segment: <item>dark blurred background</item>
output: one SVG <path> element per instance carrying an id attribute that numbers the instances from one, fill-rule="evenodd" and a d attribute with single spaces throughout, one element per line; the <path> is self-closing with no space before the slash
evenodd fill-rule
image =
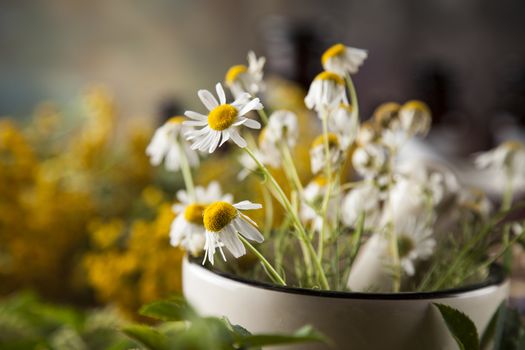
<path id="1" fill-rule="evenodd" d="M 214 81 L 221 81 L 227 68 L 234 63 L 244 62 L 246 53 L 250 49 L 268 57 L 267 73 L 280 74 L 305 86 L 320 69 L 318 56 L 332 43 L 339 42 L 369 50 L 369 59 L 355 78 L 365 119 L 379 103 L 388 100 L 401 101 L 418 97 L 431 105 L 437 125 L 454 125 L 461 135 L 468 133 L 469 137 L 457 152 L 466 154 L 489 146 L 503 137 L 497 133 L 502 125 L 509 126 L 502 132 L 507 134 L 525 122 L 525 2 L 520 0 L 468 0 L 334 1 L 222 0 L 81 1 L 49 0 L 45 1 L 1 1 L 0 7 L 0 114 L 22 117 L 30 113 L 37 103 L 47 99 L 66 104 L 90 84 L 104 84 L 114 93 L 123 115 L 147 118 L 159 113 L 174 101 L 180 106 L 196 106 L 195 91 L 200 88 L 211 88 Z"/>

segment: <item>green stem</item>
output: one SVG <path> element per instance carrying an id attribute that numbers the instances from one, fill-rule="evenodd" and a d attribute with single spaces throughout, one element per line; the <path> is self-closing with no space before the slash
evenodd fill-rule
<path id="1" fill-rule="evenodd" d="M 262 193 L 265 205 L 264 204 L 265 212 L 265 219 L 264 232 L 266 237 L 269 237 L 268 236 L 271 231 L 273 224 L 273 204 L 271 195 L 266 187 L 262 186 L 261 185 L 262 191 Z"/>
<path id="2" fill-rule="evenodd" d="M 285 286 L 286 286 L 286 282 L 284 280 L 279 274 L 267 260 L 249 241 L 245 239 L 242 235 L 238 234 L 238 236 L 245 246 L 247 246 L 250 251 L 257 257 L 266 268 L 267 270 L 280 285 Z"/>
<path id="3" fill-rule="evenodd" d="M 243 149 L 256 163 L 274 188 L 278 195 L 281 202 L 288 213 L 290 213 L 295 227 L 299 234 L 300 238 L 305 244 L 311 257 L 313 258 L 322 287 L 326 289 L 330 289 L 329 285 L 321 264 L 320 264 L 315 251 L 296 212 L 293 208 L 284 192 L 281 188 L 278 183 L 265 166 L 262 164 L 248 147 L 244 147 Z"/>
<path id="4" fill-rule="evenodd" d="M 304 190 L 299 176 L 296 168 L 289 148 L 287 142 L 280 142 L 280 146 L 284 162 L 286 163 L 285 168 L 287 168 L 290 172 L 291 179 L 297 190 L 301 198 L 302 198 Z"/>
<path id="5" fill-rule="evenodd" d="M 264 125 L 267 125 L 268 123 L 268 117 L 264 109 L 261 109 L 257 111 Z"/>
<path id="6" fill-rule="evenodd" d="M 512 176 L 509 175 L 511 174 L 507 174 L 507 179 L 505 187 L 505 191 L 503 195 L 501 207 L 501 211 L 507 211 L 511 208 L 513 196 L 513 191 Z"/>
<path id="7" fill-rule="evenodd" d="M 192 201 L 196 201 L 195 191 L 194 184 L 189 163 L 186 154 L 181 147 L 185 146 L 181 143 L 179 143 L 179 155 L 181 163 L 181 170 L 186 189 L 188 194 Z"/>

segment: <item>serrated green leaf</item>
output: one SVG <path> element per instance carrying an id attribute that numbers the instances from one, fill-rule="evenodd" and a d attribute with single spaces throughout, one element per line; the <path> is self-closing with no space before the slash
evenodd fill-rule
<path id="1" fill-rule="evenodd" d="M 240 346 L 251 348 L 256 347 L 291 344 L 311 342 L 320 342 L 329 343 L 329 341 L 320 333 L 316 331 L 310 326 L 305 326 L 294 333 L 290 335 L 280 334 L 258 334 L 241 337 L 237 340 Z"/>
<path id="2" fill-rule="evenodd" d="M 462 312 L 444 304 L 434 303 L 440 312 L 448 328 L 461 350 L 479 350 L 480 348 L 479 340 L 477 330 L 474 324 L 470 318 Z"/>
<path id="3" fill-rule="evenodd" d="M 182 298 L 172 298 L 172 299 L 153 302 L 144 306 L 140 310 L 140 314 L 146 316 L 165 321 L 174 321 L 191 320 L 197 317 L 196 313 L 190 305 Z"/>
<path id="4" fill-rule="evenodd" d="M 126 335 L 142 344 L 147 348 L 153 350 L 168 350 L 167 342 L 167 338 L 162 334 L 156 330 L 148 326 L 142 325 L 131 325 L 126 327 L 122 330 Z"/>

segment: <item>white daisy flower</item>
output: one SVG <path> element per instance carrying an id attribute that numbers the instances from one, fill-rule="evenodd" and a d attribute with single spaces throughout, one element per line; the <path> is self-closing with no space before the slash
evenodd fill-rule
<path id="1" fill-rule="evenodd" d="M 231 138 L 241 148 L 246 147 L 247 143 L 240 135 L 237 129 L 242 125 L 250 128 L 257 129 L 261 127 L 260 123 L 254 120 L 243 117 L 249 112 L 253 110 L 261 110 L 263 107 L 258 98 L 251 99 L 248 93 L 243 94 L 230 104 L 226 103 L 226 97 L 223 89 L 220 83 L 216 84 L 216 91 L 219 98 L 219 102 L 208 90 L 198 90 L 198 96 L 209 111 L 208 116 L 192 111 L 186 111 L 185 116 L 195 120 L 189 121 L 185 121 L 183 125 L 196 126 L 202 126 L 202 129 L 185 133 L 187 139 L 193 142 L 191 148 L 203 151 L 207 150 L 210 154 Z"/>
<path id="2" fill-rule="evenodd" d="M 332 72 L 324 71 L 316 76 L 311 84 L 307 95 L 305 98 L 305 105 L 310 109 L 315 109 L 318 113 L 322 114 L 335 108 L 341 103 L 348 104 L 345 88 L 345 83 L 343 78 L 339 75 Z"/>
<path id="3" fill-rule="evenodd" d="M 369 120 L 364 122 L 360 125 L 357 135 L 356 142 L 359 146 L 363 146 L 369 143 L 373 142 L 377 142 L 379 138 L 379 134 L 374 124 Z"/>
<path id="4" fill-rule="evenodd" d="M 257 158 L 264 164 L 276 168 L 280 167 L 281 163 L 281 156 L 279 148 L 278 141 L 272 136 L 272 132 L 269 130 L 268 125 L 261 130 L 261 132 L 258 137 L 259 151 L 260 158 Z"/>
<path id="5" fill-rule="evenodd" d="M 187 192 L 183 190 L 177 191 L 177 197 L 180 203 L 174 205 L 172 209 L 177 216 L 171 224 L 170 235 L 170 242 L 173 247 L 181 246 L 193 256 L 198 256 L 204 250 L 205 236 L 205 230 L 203 222 L 203 212 L 207 205 L 216 201 L 232 202 L 233 198 L 230 194 L 223 195 L 218 182 L 214 181 L 205 188 L 198 185 L 195 189 L 195 201 L 191 200 Z"/>
<path id="6" fill-rule="evenodd" d="M 342 159 L 343 152 L 342 152 L 340 143 L 339 138 L 336 134 L 332 133 L 325 134 L 320 134 L 313 142 L 311 147 L 310 152 L 311 167 L 312 173 L 317 174 L 320 170 L 324 168 L 327 161 L 331 162 L 332 167 L 335 167 Z M 326 137 L 328 140 L 329 156 L 329 160 L 326 159 L 325 141 Z"/>
<path id="7" fill-rule="evenodd" d="M 436 245 L 436 241 L 432 236 L 432 229 L 427 225 L 426 225 L 424 220 L 417 220 L 413 216 L 403 221 L 403 224 L 395 226 L 396 234 L 397 232 L 398 249 L 401 267 L 403 268 L 407 275 L 412 276 L 415 274 L 415 263 L 418 261 L 428 259 L 433 253 Z"/>
<path id="8" fill-rule="evenodd" d="M 321 231 L 324 219 L 319 213 L 327 190 L 327 179 L 322 175 L 318 175 L 304 188 L 302 201 L 301 204 L 300 217 L 303 222 L 307 224 L 311 224 L 314 230 Z M 336 211 L 337 201 L 336 197 L 332 196 L 330 199 L 328 204 L 327 217 L 328 222 L 332 224 L 335 222 L 337 210 Z"/>
<path id="9" fill-rule="evenodd" d="M 187 141 L 181 137 L 184 133 L 193 130 L 191 127 L 183 125 L 184 117 L 173 117 L 155 131 L 154 136 L 146 149 L 146 153 L 150 158 L 151 165 L 158 166 L 164 160 L 166 169 L 173 171 L 179 170 L 181 166 L 181 162 L 180 157 L 182 151 L 185 154 L 191 167 L 197 167 L 199 164 L 199 158 L 197 152 L 191 149 Z"/>
<path id="10" fill-rule="evenodd" d="M 381 214 L 382 193 L 378 186 L 373 181 L 366 181 L 362 184 L 349 191 L 342 201 L 342 212 L 341 219 L 344 224 L 349 227 L 355 227 L 358 219 L 361 214 L 364 213 L 365 219 L 365 228 L 377 228 L 380 222 Z"/>
<path id="11" fill-rule="evenodd" d="M 356 73 L 368 55 L 366 50 L 349 47 L 342 44 L 337 44 L 332 46 L 323 53 L 321 60 L 324 69 L 342 75 L 348 72 L 348 73 L 352 74 Z"/>
<path id="12" fill-rule="evenodd" d="M 426 104 L 420 101 L 415 100 L 406 102 L 399 110 L 398 115 L 399 121 L 402 129 L 410 136 L 418 135 L 425 136 L 430 129 L 431 125 L 431 115 L 430 110 Z"/>
<path id="13" fill-rule="evenodd" d="M 359 121 L 356 115 L 352 111 L 352 106 L 350 105 L 341 103 L 336 109 L 332 111 L 330 116 L 328 120 L 328 130 L 338 134 L 340 138 L 342 147 L 344 149 L 348 148 L 356 139 L 359 131 Z"/>
<path id="14" fill-rule="evenodd" d="M 369 143 L 358 147 L 354 152 L 352 156 L 352 163 L 354 168 L 359 174 L 365 178 L 371 178 L 376 176 L 382 172 L 387 165 L 388 157 L 387 149 L 383 145 L 376 143 Z"/>
<path id="15" fill-rule="evenodd" d="M 504 174 L 514 187 L 521 188 L 525 186 L 525 144 L 518 141 L 508 141 L 503 143 L 494 149 L 480 154 L 475 158 L 475 163 L 478 168 L 486 168 L 491 169 L 499 173 L 504 170 Z"/>
<path id="16" fill-rule="evenodd" d="M 214 255 L 217 248 L 218 248 L 224 260 L 226 260 L 222 247 L 226 247 L 236 259 L 246 253 L 246 249 L 244 245 L 237 235 L 237 232 L 247 239 L 260 243 L 264 241 L 262 234 L 258 231 L 256 223 L 247 216 L 239 211 L 242 210 L 262 209 L 262 205 L 253 203 L 249 201 L 244 201 L 234 204 L 223 201 L 217 201 L 207 206 L 203 216 L 204 226 L 206 230 L 205 253 L 203 264 L 207 259 L 214 265 Z"/>
<path id="17" fill-rule="evenodd" d="M 226 74 L 225 78 L 225 82 L 236 99 L 244 93 L 248 93 L 253 96 L 264 90 L 265 87 L 263 81 L 263 69 L 265 62 L 265 58 L 261 57 L 257 58 L 254 52 L 250 51 L 248 54 L 248 66 L 244 65 L 236 65 L 231 67 Z"/>

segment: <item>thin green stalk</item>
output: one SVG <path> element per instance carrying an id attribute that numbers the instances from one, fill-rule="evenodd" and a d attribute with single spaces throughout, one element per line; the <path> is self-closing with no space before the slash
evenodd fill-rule
<path id="1" fill-rule="evenodd" d="M 321 210 L 323 221 L 322 227 L 319 233 L 318 250 L 317 257 L 320 263 L 322 263 L 324 250 L 324 241 L 326 236 L 326 232 L 328 228 L 328 220 L 327 216 L 328 206 L 330 199 L 332 187 L 332 166 L 331 161 L 329 144 L 328 137 L 328 114 L 324 113 L 322 120 L 322 125 L 324 138 L 325 164 L 325 175 L 328 186 L 323 199 Z"/>
<path id="2" fill-rule="evenodd" d="M 196 200 L 194 184 L 188 160 L 186 154 L 182 148 L 183 144 L 179 143 L 179 147 L 178 147 L 181 166 L 181 170 L 186 189 L 191 200 L 194 201 Z"/>
<path id="3" fill-rule="evenodd" d="M 505 189 L 505 191 L 503 195 L 501 207 L 501 211 L 506 211 L 510 209 L 512 204 L 513 195 L 513 191 L 512 176 L 509 174 L 507 174 L 507 179 Z"/>
<path id="4" fill-rule="evenodd" d="M 247 246 L 250 251 L 256 256 L 265 267 L 267 270 L 277 282 L 283 286 L 286 286 L 286 282 L 284 280 L 279 274 L 267 260 L 249 241 L 245 239 L 242 235 L 238 234 L 238 236 L 245 246 Z"/>
<path id="5" fill-rule="evenodd" d="M 256 163 L 268 179 L 280 198 L 285 209 L 291 214 L 294 225 L 299 234 L 300 238 L 304 243 L 308 251 L 312 257 L 316 267 L 317 273 L 323 288 L 330 289 L 327 279 L 322 267 L 317 258 L 316 252 L 307 236 L 303 226 L 295 210 L 294 210 L 287 197 L 275 179 L 264 165 L 262 164 L 248 147 L 244 147 L 243 149 Z"/>
<path id="6" fill-rule="evenodd" d="M 264 125 L 267 125 L 268 123 L 268 119 L 269 119 L 264 109 L 261 109 L 257 111 Z"/>
<path id="7" fill-rule="evenodd" d="M 286 164 L 288 169 L 289 169 L 291 178 L 301 198 L 302 198 L 304 189 L 303 187 L 292 157 L 291 152 L 286 142 L 280 142 L 280 146 L 283 158 L 283 160 Z"/>
<path id="8" fill-rule="evenodd" d="M 265 205 L 264 204 L 265 211 L 264 234 L 267 238 L 268 237 L 271 231 L 273 224 L 273 203 L 271 195 L 269 191 L 266 187 L 262 186 L 261 185 L 263 198 Z"/>

